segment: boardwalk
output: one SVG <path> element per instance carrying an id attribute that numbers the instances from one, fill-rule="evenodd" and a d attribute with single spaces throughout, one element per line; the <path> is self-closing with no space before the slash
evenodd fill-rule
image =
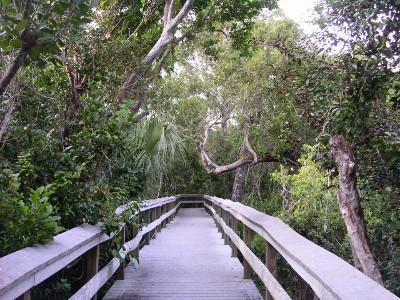
<path id="1" fill-rule="evenodd" d="M 243 279 L 243 268 L 237 258 L 231 258 L 231 248 L 224 244 L 213 221 L 203 208 L 185 208 L 180 210 L 175 219 L 152 240 L 149 245 L 144 247 L 140 253 L 140 264 L 135 272 L 131 266 L 125 270 L 125 280 L 116 282 L 103 299 L 107 300 L 116 299 L 146 300 L 151 299 L 159 300 L 166 299 L 182 300 L 213 299 L 241 300 L 254 299 L 263 299 L 252 281 Z"/>

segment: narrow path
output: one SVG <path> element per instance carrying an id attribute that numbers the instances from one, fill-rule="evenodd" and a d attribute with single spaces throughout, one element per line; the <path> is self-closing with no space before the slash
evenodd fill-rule
<path id="1" fill-rule="evenodd" d="M 203 208 L 182 208 L 172 222 L 157 235 L 156 239 L 151 240 L 150 245 L 144 247 L 140 252 L 140 263 L 136 271 L 131 267 L 125 268 L 125 280 L 117 280 L 103 299 L 108 300 L 122 299 L 127 300 L 162 300 L 166 299 L 187 300 L 213 299 L 218 300 L 244 300 L 263 299 L 252 281 L 243 279 L 243 268 L 238 259 L 231 257 L 230 247 L 224 244 L 211 217 L 207 214 Z"/>

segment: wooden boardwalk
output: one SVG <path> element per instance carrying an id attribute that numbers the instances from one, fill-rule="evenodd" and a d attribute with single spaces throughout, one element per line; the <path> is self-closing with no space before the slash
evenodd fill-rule
<path id="1" fill-rule="evenodd" d="M 237 258 L 231 257 L 231 248 L 224 243 L 212 219 L 203 208 L 182 208 L 174 220 L 165 228 L 146 246 L 140 252 L 140 263 L 135 271 L 132 266 L 125 269 L 125 280 L 117 280 L 103 299 L 108 300 L 116 299 L 133 300 L 151 299 L 158 300 L 166 299 L 183 300 L 218 299 L 234 300 L 263 299 L 252 281 L 243 279 L 243 267 Z"/>

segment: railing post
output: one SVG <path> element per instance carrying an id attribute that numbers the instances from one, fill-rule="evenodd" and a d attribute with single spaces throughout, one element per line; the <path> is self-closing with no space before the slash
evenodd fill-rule
<path id="1" fill-rule="evenodd" d="M 311 288 L 307 282 L 302 278 L 298 275 L 297 274 L 298 278 L 298 294 L 296 298 L 298 300 L 304 300 L 311 299 L 310 296 L 311 296 L 309 291 L 310 291 L 314 294 L 312 299 L 315 300 L 319 300 L 319 298 Z"/>
<path id="2" fill-rule="evenodd" d="M 133 240 L 137 235 L 139 231 L 139 228 L 136 226 L 134 226 L 132 230 L 132 235 L 133 239 L 132 237 Z M 140 244 L 139 244 L 136 249 L 135 248 L 132 252 L 137 259 L 139 256 Z"/>
<path id="3" fill-rule="evenodd" d="M 233 231 L 237 234 L 238 234 L 238 222 L 236 218 L 232 215 L 230 213 L 230 218 L 231 222 L 230 226 Z M 238 255 L 238 250 L 236 245 L 231 241 L 231 250 L 232 248 L 231 256 L 233 257 L 237 257 Z"/>
<path id="4" fill-rule="evenodd" d="M 147 225 L 151 223 L 150 216 L 150 211 L 148 208 L 145 212 L 145 222 Z M 151 232 L 149 232 L 145 235 L 144 239 L 145 237 L 145 245 L 149 245 L 151 237 Z"/>
<path id="5" fill-rule="evenodd" d="M 226 211 L 222 209 L 222 218 L 226 225 L 229 227 L 228 220 L 228 212 L 226 212 Z M 228 245 L 229 238 L 227 234 L 223 231 L 224 245 Z"/>
<path id="6" fill-rule="evenodd" d="M 116 272 L 116 276 L 117 280 L 123 280 L 125 279 L 124 274 L 125 264 L 123 261 L 120 266 L 118 268 Z M 126 238 L 126 226 L 123 226 L 120 233 L 119 232 L 120 242 L 122 246 L 125 242 Z"/>
<path id="7" fill-rule="evenodd" d="M 243 225 L 243 241 L 247 246 L 247 247 L 251 248 L 252 233 L 251 229 L 244 224 Z M 245 258 L 243 262 L 244 270 L 244 279 L 251 279 L 252 270 L 250 265 Z"/>
<path id="8" fill-rule="evenodd" d="M 153 221 L 157 220 L 157 208 L 153 208 L 151 209 L 151 213 L 152 221 Z M 152 235 L 154 239 L 156 238 L 157 228 L 155 228 L 154 230 L 153 228 Z"/>
<path id="9" fill-rule="evenodd" d="M 156 208 L 157 212 L 157 219 L 160 218 L 161 214 L 161 206 L 159 206 Z M 158 226 L 157 227 L 157 231 L 160 232 L 162 228 L 162 226 L 160 225 Z"/>
<path id="10" fill-rule="evenodd" d="M 168 203 L 167 206 L 167 211 L 168 213 L 171 209 L 171 203 Z M 166 220 L 166 225 L 170 223 L 171 220 L 171 216 L 169 216 Z"/>
<path id="11" fill-rule="evenodd" d="M 27 291 L 17 298 L 15 299 L 18 300 L 31 300 L 31 290 L 29 290 Z"/>
<path id="12" fill-rule="evenodd" d="M 217 226 L 219 234 L 220 233 L 222 233 L 222 227 L 217 221 Z M 216 210 L 218 216 L 221 217 L 221 208 L 218 206 Z"/>
<path id="13" fill-rule="evenodd" d="M 165 213 L 165 205 L 164 203 L 161 207 L 161 211 L 160 216 Z M 161 228 L 162 230 L 165 226 L 165 221 L 164 219 L 161 223 Z"/>
<path id="14" fill-rule="evenodd" d="M 268 241 L 266 241 L 265 252 L 265 263 L 267 268 L 274 277 L 276 277 L 277 271 L 277 252 Z M 271 294 L 270 294 L 268 290 L 266 290 L 265 300 L 273 300 L 273 298 Z"/>
<path id="15" fill-rule="evenodd" d="M 92 277 L 96 275 L 98 271 L 99 263 L 100 245 L 98 245 L 86 252 L 85 257 L 85 266 L 84 264 L 85 271 L 84 284 L 89 281 Z M 96 300 L 97 298 L 97 294 L 96 294 L 90 299 L 92 300 Z"/>

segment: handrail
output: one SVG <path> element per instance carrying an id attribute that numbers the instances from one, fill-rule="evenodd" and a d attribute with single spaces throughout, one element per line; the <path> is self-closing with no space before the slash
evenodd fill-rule
<path id="1" fill-rule="evenodd" d="M 194 194 L 184 194 L 175 196 L 145 201 L 137 213 L 147 224 L 133 234 L 133 239 L 124 243 L 124 249 L 119 252 L 123 259 L 128 252 L 137 251 L 142 238 L 147 244 L 151 237 L 175 216 L 183 200 L 194 197 L 196 201 L 183 201 L 189 203 L 197 203 L 202 202 L 214 219 L 226 243 L 232 247 L 232 254 L 236 257 L 238 248 L 244 257 L 245 278 L 250 278 L 251 269 L 258 275 L 266 287 L 268 299 L 291 299 L 275 278 L 277 253 L 281 254 L 293 269 L 313 290 L 320 299 L 371 299 L 400 300 L 396 296 L 338 257 L 301 236 L 279 219 L 262 213 L 240 203 L 211 196 Z M 121 268 L 120 259 L 114 258 L 101 270 L 97 272 L 99 244 L 112 238 L 104 233 L 99 225 L 84 224 L 54 237 L 54 241 L 46 245 L 40 245 L 23 249 L 0 258 L 0 300 L 13 299 L 27 292 L 33 287 L 70 264 L 83 255 L 95 255 L 92 270 L 86 270 L 91 277 L 71 299 L 91 299 L 113 274 Z M 251 252 L 251 230 L 257 233 L 266 240 L 266 266 Z M 243 240 L 238 236 L 237 222 L 243 222 Z M 119 214 L 129 207 L 129 203 L 118 208 L 115 213 Z M 121 234 L 126 232 L 125 225 L 121 224 Z"/>
<path id="2" fill-rule="evenodd" d="M 286 293 L 282 293 L 271 280 L 271 274 L 267 267 L 260 269 L 259 260 L 254 260 L 248 252 L 249 250 L 228 225 L 231 217 L 243 223 L 244 227 L 244 236 L 247 228 L 261 235 L 266 240 L 267 246 L 281 254 L 299 276 L 309 284 L 319 299 L 345 299 L 352 300 L 356 299 L 371 300 L 381 299 L 390 300 L 399 298 L 355 268 L 337 256 L 313 243 L 300 235 L 279 219 L 262 213 L 240 203 L 205 195 L 205 207 L 210 210 L 212 215 L 232 241 L 240 250 L 247 261 L 264 283 L 267 289 L 274 299 L 286 299 Z"/>
<path id="3" fill-rule="evenodd" d="M 52 242 L 48 244 L 29 247 L 20 250 L 0 258 L 0 300 L 4 300 L 15 299 L 70 264 L 75 260 L 92 249 L 111 238 L 103 232 L 100 224 L 94 225 L 84 224 L 55 236 Z M 157 209 L 161 210 L 161 208 L 177 200 L 180 196 L 174 196 L 145 201 L 142 205 L 140 209 L 135 215 Z M 129 207 L 129 203 L 118 208 L 116 213 L 120 214 Z"/>

